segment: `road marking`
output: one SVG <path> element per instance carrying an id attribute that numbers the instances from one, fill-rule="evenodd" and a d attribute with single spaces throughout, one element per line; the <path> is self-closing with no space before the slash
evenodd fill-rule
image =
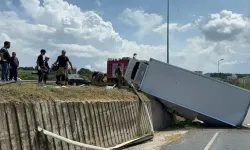
<path id="1" fill-rule="evenodd" d="M 219 133 L 220 132 L 216 132 L 212 138 L 204 149 L 205 150 L 209 150 L 209 149 L 212 145 Z"/>

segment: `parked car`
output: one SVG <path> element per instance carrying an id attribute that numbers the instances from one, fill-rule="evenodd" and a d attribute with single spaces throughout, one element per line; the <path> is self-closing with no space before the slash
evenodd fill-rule
<path id="1" fill-rule="evenodd" d="M 69 74 L 68 77 L 68 83 L 69 85 L 73 85 L 77 86 L 85 84 L 83 85 L 90 85 L 91 83 L 92 82 L 88 80 L 83 78 L 78 74 Z"/>

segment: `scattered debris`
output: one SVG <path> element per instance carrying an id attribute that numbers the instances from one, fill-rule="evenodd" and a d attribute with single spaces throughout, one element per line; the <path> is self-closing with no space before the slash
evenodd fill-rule
<path id="1" fill-rule="evenodd" d="M 116 85 L 112 86 L 106 86 L 106 89 L 114 89 Z"/>
<path id="2" fill-rule="evenodd" d="M 205 124 L 204 123 L 204 122 L 200 120 L 196 117 L 192 122 L 197 123 Z"/>

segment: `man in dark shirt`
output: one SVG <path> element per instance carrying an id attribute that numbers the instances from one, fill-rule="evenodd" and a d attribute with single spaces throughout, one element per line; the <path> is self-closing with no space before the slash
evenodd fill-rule
<path id="1" fill-rule="evenodd" d="M 43 58 L 43 56 L 46 54 L 46 50 L 42 49 L 40 52 L 40 54 L 37 59 L 37 63 L 38 77 L 38 83 L 41 83 L 44 77 L 45 72 L 44 72 L 46 68 L 45 66 L 45 62 Z"/>
<path id="2" fill-rule="evenodd" d="M 69 59 L 66 55 L 66 51 L 64 50 L 62 50 L 62 54 L 59 56 L 58 57 L 55 63 L 54 64 L 54 65 L 58 65 L 58 69 L 56 73 L 57 83 L 57 84 L 61 84 L 62 85 L 66 84 L 68 73 L 68 63 L 69 63 L 72 70 L 73 70 L 73 68 L 72 64 Z"/>
<path id="3" fill-rule="evenodd" d="M 9 68 L 8 70 L 10 59 L 10 55 L 8 51 L 8 50 L 10 47 L 10 42 L 8 41 L 6 41 L 4 42 L 4 46 L 5 47 L 1 48 L 0 52 L 0 56 L 1 60 L 0 62 L 2 67 L 2 73 L 1 77 L 2 81 L 7 81 L 8 79 L 8 72 Z"/>
<path id="4" fill-rule="evenodd" d="M 18 69 L 19 65 L 19 61 L 17 57 L 16 58 L 16 53 L 14 52 L 12 52 L 12 57 L 10 59 L 10 67 L 9 80 L 12 80 L 14 78 L 15 81 L 17 81 Z"/>
<path id="5" fill-rule="evenodd" d="M 46 80 L 47 81 L 50 70 L 50 68 L 48 62 L 50 58 L 49 57 L 45 57 L 45 62 L 44 60 L 45 66 L 45 67 L 43 71 L 44 71 L 44 75 L 43 79 L 45 84 L 46 84 Z"/>
<path id="6" fill-rule="evenodd" d="M 117 87 L 120 88 L 121 88 L 122 84 L 122 75 L 121 68 L 121 64 L 118 64 L 118 66 L 115 71 L 116 78 L 117 82 Z"/>

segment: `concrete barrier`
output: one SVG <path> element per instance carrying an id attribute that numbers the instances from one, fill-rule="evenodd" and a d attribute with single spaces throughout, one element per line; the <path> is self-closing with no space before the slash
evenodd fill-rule
<path id="1" fill-rule="evenodd" d="M 121 101 L 99 102 L 57 102 L 45 101 L 41 103 L 4 103 L 0 104 L 0 150 L 41 150 L 39 149 L 47 150 L 78 150 L 80 148 L 40 134 L 36 131 L 38 126 L 52 132 L 67 138 L 87 144 L 105 147 L 110 147 L 127 141 L 146 134 L 150 132 L 150 125 L 146 115 L 145 109 L 139 101 Z M 152 117 L 151 105 L 151 101 L 146 101 L 147 105 Z"/>

